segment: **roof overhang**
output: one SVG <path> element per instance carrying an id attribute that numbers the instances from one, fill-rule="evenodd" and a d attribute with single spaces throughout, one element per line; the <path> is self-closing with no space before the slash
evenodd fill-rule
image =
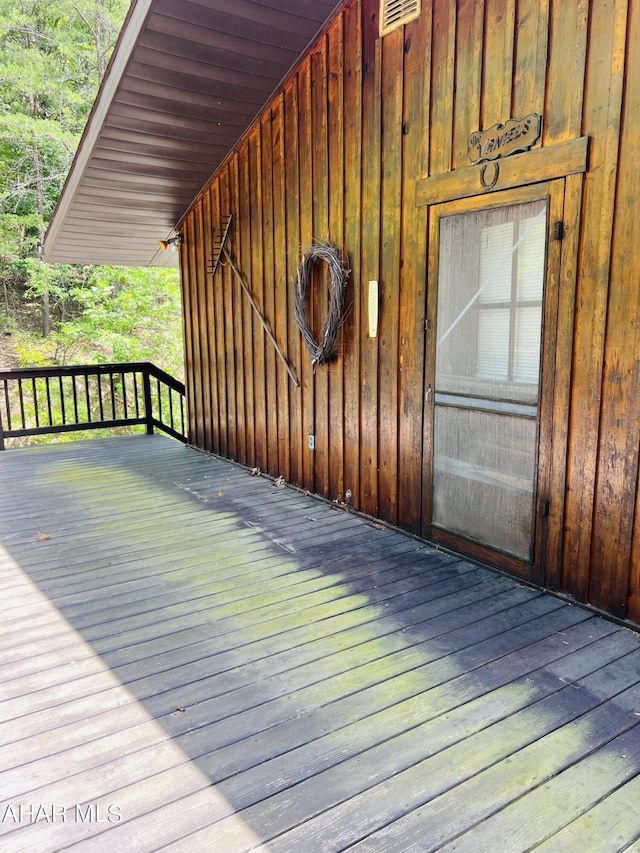
<path id="1" fill-rule="evenodd" d="M 49 262 L 144 266 L 171 266 L 176 264 L 176 253 L 161 251 L 158 241 L 173 236 L 175 227 L 199 193 L 267 103 L 342 0 L 133 0 L 45 238 L 44 259 Z"/>

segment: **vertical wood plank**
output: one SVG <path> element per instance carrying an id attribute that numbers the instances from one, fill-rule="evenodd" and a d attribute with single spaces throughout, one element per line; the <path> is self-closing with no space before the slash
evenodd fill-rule
<path id="1" fill-rule="evenodd" d="M 247 465 L 247 426 L 245 401 L 246 381 L 245 353 L 247 346 L 244 334 L 243 311 L 243 301 L 245 297 L 236 276 L 231 275 L 231 285 L 233 312 L 233 328 L 235 375 L 233 378 L 236 403 L 235 411 L 236 425 L 237 459 L 243 464 Z M 228 237 L 230 251 L 236 263 L 242 265 L 242 242 L 243 230 L 240 212 L 239 169 L 239 157 L 235 156 L 229 163 L 229 206 L 228 213 L 234 216 L 230 241 Z"/>
<path id="2" fill-rule="evenodd" d="M 255 443 L 255 400 L 253 312 L 245 294 L 238 291 L 241 308 L 244 346 L 243 356 L 245 369 L 243 374 L 246 426 L 246 462 L 249 467 L 257 467 Z M 237 248 L 239 260 L 237 262 L 239 269 L 246 282 L 252 282 L 252 246 L 251 201 L 252 195 L 249 146 L 246 141 L 238 151 L 239 167 L 238 173 L 239 185 L 239 196 L 238 200 L 239 220 L 233 234 L 239 236 L 240 242 Z"/>
<path id="3" fill-rule="evenodd" d="M 635 210 L 640 191 L 637 153 L 640 149 L 640 5 L 631 3 L 629 14 L 629 47 L 627 57 L 627 78 L 621 147 L 621 161 L 620 174 L 629 176 L 629 181 L 618 196 L 619 210 L 624 211 L 621 231 L 619 235 L 621 250 L 636 255 L 640 239 L 638 232 L 639 220 Z M 628 598 L 627 617 L 640 625 L 640 476 L 636 475 L 635 495 L 635 505 L 628 586 Z M 636 341 L 633 351 L 633 371 L 630 386 L 637 390 L 630 395 L 631 401 L 640 387 L 639 363 L 640 343 L 636 324 Z M 640 298 L 640 288 L 637 281 L 627 280 L 630 293 L 635 291 Z M 630 262 L 625 268 L 625 275 L 633 279 L 633 266 Z M 640 306 L 637 306 L 635 317 L 640 316 Z M 615 595 L 617 599 L 620 594 L 617 587 Z M 633 417 L 637 418 L 637 405 Z M 634 449 L 637 453 L 637 444 Z"/>
<path id="4" fill-rule="evenodd" d="M 456 4 L 443 0 L 433 0 L 433 25 L 431 99 L 431 121 L 429 127 L 429 154 L 430 158 L 429 175 L 439 174 L 450 171 L 452 167 L 452 156 L 454 101 L 455 82 L 454 78 L 456 33 Z"/>
<path id="5" fill-rule="evenodd" d="M 482 74 L 482 50 L 484 34 L 484 0 L 458 0 L 457 30 L 456 35 L 455 90 L 455 105 L 453 151 L 453 164 L 455 169 L 468 165 L 468 144 L 469 134 L 480 126 L 480 109 Z"/>
<path id="6" fill-rule="evenodd" d="M 209 192 L 204 192 L 201 212 L 196 212 L 197 226 L 196 230 L 199 247 L 197 254 L 198 277 L 202 287 L 202 341 L 201 346 L 202 360 L 203 403 L 205 412 L 204 437 L 204 445 L 207 450 L 213 449 L 215 425 L 218 420 L 217 391 L 218 377 L 214 368 L 215 354 L 213 350 L 211 330 L 213 326 L 213 286 L 211 278 L 206 272 L 211 253 L 211 197 Z"/>
<path id="7" fill-rule="evenodd" d="M 382 170 L 381 181 L 381 212 L 382 220 L 380 252 L 380 314 L 385 320 L 380 326 L 378 349 L 378 514 L 386 521 L 396 524 L 398 517 L 398 424 L 399 325 L 400 305 L 400 253 L 402 218 L 403 80 L 404 28 L 399 28 L 382 40 L 381 99 L 382 136 L 381 141 Z"/>
<path id="8" fill-rule="evenodd" d="M 547 70 L 547 56 L 549 5 L 549 0 L 518 0 L 514 71 L 514 83 L 512 91 L 512 117 L 521 117 L 534 112 L 540 114 L 544 114 L 545 98 L 545 86 Z"/>
<path id="9" fill-rule="evenodd" d="M 288 358 L 300 383 L 302 378 L 302 361 L 303 357 L 301 339 L 294 315 L 295 290 L 293 285 L 299 259 L 300 239 L 300 188 L 298 142 L 299 138 L 297 77 L 294 77 L 284 93 L 285 179 L 286 225 L 288 336 Z M 290 445 L 289 460 L 290 470 L 289 477 L 291 482 L 301 487 L 304 482 L 303 460 L 304 446 L 304 428 L 302 406 L 302 388 L 290 388 L 289 427 Z"/>
<path id="10" fill-rule="evenodd" d="M 552 454 L 549 492 L 550 504 L 548 522 L 545 585 L 553 589 L 560 589 L 563 582 L 562 551 L 566 500 L 565 495 L 569 430 L 569 412 L 571 392 L 575 304 L 583 181 L 583 175 L 572 175 L 565 180 L 564 221 L 558 306 L 553 412 Z"/>
<path id="11" fill-rule="evenodd" d="M 195 307 L 192 300 L 191 287 L 192 267 L 190 262 L 191 252 L 190 246 L 193 241 L 191 224 L 193 216 L 189 216 L 185 221 L 182 228 L 183 244 L 180 254 L 181 282 L 181 294 L 182 298 L 185 377 L 188 429 L 188 439 L 190 444 L 197 445 L 195 385 L 196 379 L 196 366 L 194 358 L 194 329 Z"/>
<path id="12" fill-rule="evenodd" d="M 344 198 L 345 182 L 344 137 L 344 45 L 343 20 L 340 16 L 327 35 L 328 45 L 327 53 L 328 87 L 328 165 L 329 187 L 328 235 L 331 241 L 342 250 L 344 246 Z M 328 495 L 333 500 L 344 502 L 344 326 L 340 329 L 336 358 L 328 365 L 328 479 Z"/>
<path id="13" fill-rule="evenodd" d="M 225 313 L 224 269 L 219 269 L 212 284 L 213 298 L 213 316 L 210 328 L 214 331 L 212 338 L 212 347 L 215 346 L 214 364 L 212 374 L 217 380 L 218 426 L 217 434 L 214 438 L 215 451 L 225 457 L 228 453 L 228 426 L 227 383 L 226 344 Z M 220 216 L 220 199 L 219 182 L 215 180 L 210 189 L 211 221 L 219 222 Z"/>
<path id="14" fill-rule="evenodd" d="M 260 125 L 249 135 L 250 173 L 250 188 L 251 266 L 252 276 L 247 284 L 256 303 L 261 308 L 264 304 L 263 270 L 262 188 L 262 146 Z M 265 472 L 268 467 L 267 438 L 267 409 L 265 359 L 265 334 L 262 326 L 252 309 L 252 327 L 254 382 L 254 414 L 255 466 Z"/>
<path id="15" fill-rule="evenodd" d="M 637 83 L 640 66 L 637 58 L 640 45 L 637 19 L 627 42 L 627 22 L 625 4 L 619 3 L 615 23 L 613 49 L 611 60 L 615 77 L 614 100 L 619 97 L 624 109 L 615 201 L 615 227 L 612 234 L 610 278 L 604 348 L 600 442 L 598 450 L 592 550 L 592 573 L 590 593 L 593 603 L 617 616 L 626 616 L 634 514 L 638 472 L 638 437 L 640 433 L 640 409 L 638 405 L 640 370 L 640 328 L 630 318 L 640 318 L 640 289 L 638 285 L 637 256 L 640 234 L 637 212 L 640 173 L 637 144 L 640 138 L 640 97 Z M 622 80 L 625 67 L 627 84 L 623 102 Z M 615 114 L 609 118 L 614 127 L 619 123 Z"/>
<path id="16" fill-rule="evenodd" d="M 272 333 L 277 339 L 278 333 L 275 322 L 274 245 L 274 192 L 272 122 L 271 110 L 263 116 L 261 123 L 262 215 L 262 297 L 257 301 L 267 324 Z M 278 435 L 278 417 L 276 352 L 273 344 L 262 330 L 261 335 L 264 346 L 264 357 L 266 404 L 267 470 L 273 476 L 279 476 Z"/>
<path id="17" fill-rule="evenodd" d="M 227 436 L 227 455 L 232 458 L 237 459 L 237 416 L 235 375 L 236 371 L 236 350 L 234 312 L 235 278 L 229 265 L 222 265 L 220 283 L 222 287 L 224 312 L 223 318 L 225 339 L 224 344 L 225 372 L 224 381 L 226 386 L 227 420 L 226 432 Z M 213 228 L 219 229 L 231 210 L 229 192 L 229 175 L 227 169 L 223 169 L 218 178 L 219 194 L 219 209 L 212 219 L 211 233 Z"/>
<path id="18" fill-rule="evenodd" d="M 600 599 L 601 583 L 595 563 L 590 572 L 599 429 L 602 398 L 601 393 L 605 323 L 610 267 L 610 257 L 618 152 L 624 49 L 623 23 L 626 18 L 626 9 L 621 4 L 594 6 L 590 27 L 587 85 L 584 109 L 584 132 L 592 137 L 590 149 L 590 168 L 585 178 L 584 215 L 582 219 L 581 269 L 577 287 L 573 375 L 567 486 L 571 499 L 568 503 L 565 521 L 566 534 L 563 561 L 567 568 L 565 590 L 583 602 L 590 599 L 590 581 L 593 585 L 594 603 Z"/>
<path id="19" fill-rule="evenodd" d="M 362 148 L 362 204 L 361 277 L 362 283 L 360 310 L 363 318 L 367 317 L 367 281 L 380 279 L 379 251 L 381 228 L 381 101 L 382 47 L 377 35 L 378 22 L 375 16 L 373 20 L 363 17 Z M 361 343 L 361 396 L 360 509 L 375 517 L 378 512 L 378 338 L 363 337 Z M 383 314 L 379 319 L 378 335 L 386 320 Z"/>
<path id="20" fill-rule="evenodd" d="M 437 333 L 437 290 L 439 263 L 439 219 L 435 208 L 430 208 L 428 215 L 428 240 L 427 271 L 428 279 L 426 317 L 427 326 L 425 348 L 425 415 L 424 419 L 422 461 L 424 475 L 422 485 L 422 535 L 428 539 L 431 534 L 431 522 L 433 511 L 433 459 L 434 437 L 434 407 L 433 403 L 435 382 L 436 341 Z M 426 402 L 428 392 L 428 404 Z"/>
<path id="21" fill-rule="evenodd" d="M 425 207 L 415 208 L 415 174 L 425 174 L 428 160 L 428 111 L 430 72 L 427 56 L 431 42 L 431 9 L 425 8 L 420 19 L 407 26 L 404 50 L 404 77 L 405 83 L 403 133 L 402 222 L 400 276 L 398 426 L 398 524 L 412 532 L 419 533 L 421 528 L 421 515 L 424 366 L 424 337 L 426 270 L 427 253 L 426 246 L 427 211 Z"/>
<path id="22" fill-rule="evenodd" d="M 548 68 L 547 81 L 548 85 L 543 125 L 543 145 L 551 144 L 578 137 L 581 133 L 582 115 L 585 81 L 585 68 L 588 28 L 589 0 L 566 0 L 566 2 L 552 4 L 549 31 Z"/>
<path id="23" fill-rule="evenodd" d="M 361 3 L 348 4 L 344 12 L 345 63 L 344 70 L 344 146 L 345 150 L 344 185 L 345 212 L 344 235 L 345 245 L 350 254 L 351 273 L 347 286 L 346 302 L 347 310 L 342 334 L 344 366 L 344 433 L 345 441 L 344 464 L 344 499 L 347 504 L 359 503 L 360 487 L 360 339 L 366 332 L 361 317 L 361 294 L 364 289 L 361 273 L 361 205 L 362 145 L 362 38 Z"/>
<path id="24" fill-rule="evenodd" d="M 511 102 L 513 79 L 513 66 L 516 10 L 516 0 L 485 0 L 485 23 L 482 89 L 482 112 L 480 128 L 485 130 L 511 117 Z"/>
<path id="25" fill-rule="evenodd" d="M 559 328 L 562 273 L 562 241 L 554 238 L 554 223 L 564 221 L 565 181 L 561 179 L 547 185 L 549 196 L 547 219 L 547 251 L 542 324 L 542 345 L 540 369 L 541 384 L 538 405 L 538 471 L 535 483 L 534 500 L 549 500 L 549 505 L 558 503 L 558 496 L 552 490 L 552 478 L 554 471 L 554 431 L 559 425 L 554 423 L 556 391 L 556 372 L 562 370 L 557 358 L 558 344 L 562 334 Z M 552 520 L 551 511 L 545 518 L 534 502 L 534 522 L 533 563 L 529 579 L 540 584 L 544 584 Z"/>
<path id="26" fill-rule="evenodd" d="M 328 130 L 327 42 L 325 36 L 311 56 L 311 105 L 313 197 L 313 241 L 327 241 L 329 234 L 328 209 L 329 199 Z M 315 371 L 315 412 L 314 491 L 324 497 L 329 497 L 329 374 L 332 364 L 318 366 Z M 319 339 L 320 331 L 328 310 L 327 269 L 317 264 L 312 273 L 311 295 L 314 336 Z"/>
<path id="27" fill-rule="evenodd" d="M 309 118 L 311 114 L 311 62 L 308 57 L 300 68 L 298 74 L 299 183 L 299 202 L 300 218 L 299 233 L 300 239 L 299 260 L 306 247 L 311 245 L 313 238 L 313 197 L 312 144 L 311 124 Z M 301 365 L 300 374 L 303 421 L 303 486 L 312 491 L 314 487 L 315 451 L 308 449 L 307 436 L 315 434 L 315 378 L 311 367 L 309 355 L 305 347 L 301 347 Z"/>
<path id="28" fill-rule="evenodd" d="M 288 358 L 288 327 L 286 233 L 285 174 L 285 160 L 284 101 L 281 95 L 274 104 L 272 111 L 273 190 L 274 313 L 274 334 L 284 355 Z M 277 471 L 286 481 L 290 481 L 290 407 L 289 403 L 290 379 L 284 364 L 274 351 L 276 374 L 276 403 L 275 407 L 277 415 Z"/>
<path id="29" fill-rule="evenodd" d="M 195 226 L 197 212 L 202 203 L 201 201 L 195 207 L 189 219 L 189 228 L 187 234 L 187 249 L 189 253 L 189 263 L 190 275 L 189 279 L 190 291 L 190 298 L 193 314 L 193 333 L 194 393 L 195 417 L 195 445 L 201 448 L 205 447 L 204 436 L 204 411 L 201 344 L 200 322 L 201 323 L 197 276 L 197 254 L 196 250 L 197 238 L 197 230 Z"/>

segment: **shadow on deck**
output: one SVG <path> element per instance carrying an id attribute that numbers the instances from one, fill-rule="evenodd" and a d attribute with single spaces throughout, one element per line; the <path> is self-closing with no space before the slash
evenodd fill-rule
<path id="1" fill-rule="evenodd" d="M 156 851 L 370 851 L 599 851 L 640 850 L 640 636 L 602 618 L 330 506 L 159 436 L 139 436 L 8 451 L 0 456 L 2 631 L 0 642 L 0 785 L 1 797 L 0 848 L 4 851 Z"/>

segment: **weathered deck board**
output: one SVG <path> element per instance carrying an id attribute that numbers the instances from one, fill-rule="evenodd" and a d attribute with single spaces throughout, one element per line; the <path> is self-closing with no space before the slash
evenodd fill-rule
<path id="1" fill-rule="evenodd" d="M 134 437 L 10 451 L 0 455 L 0 799 L 0 847 L 3 851 L 132 850 L 296 851 L 527 850 L 537 845 L 544 851 L 637 849 L 640 825 L 636 804 L 640 774 L 640 638 L 626 629 L 451 555 L 347 513 L 161 437 Z"/>

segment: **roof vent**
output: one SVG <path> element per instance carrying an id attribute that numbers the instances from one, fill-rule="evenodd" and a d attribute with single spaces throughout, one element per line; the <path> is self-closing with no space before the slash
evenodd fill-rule
<path id="1" fill-rule="evenodd" d="M 421 0 L 381 0 L 380 5 L 380 35 L 383 36 L 400 26 L 409 22 L 419 17 L 421 10 Z"/>

